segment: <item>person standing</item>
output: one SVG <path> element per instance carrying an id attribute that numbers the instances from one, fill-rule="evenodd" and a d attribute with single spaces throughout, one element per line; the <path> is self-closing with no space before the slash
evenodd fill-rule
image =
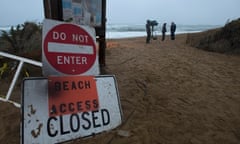
<path id="1" fill-rule="evenodd" d="M 176 25 L 174 22 L 172 22 L 170 27 L 171 35 L 171 40 L 175 40 L 175 37 Z"/>
<path id="2" fill-rule="evenodd" d="M 150 20 L 147 20 L 146 27 L 147 36 L 146 39 L 146 43 L 150 43 L 151 35 L 151 24 Z"/>
<path id="3" fill-rule="evenodd" d="M 167 31 L 166 27 L 166 23 L 164 23 L 162 27 L 162 41 L 166 40 L 165 39 L 165 34 Z"/>

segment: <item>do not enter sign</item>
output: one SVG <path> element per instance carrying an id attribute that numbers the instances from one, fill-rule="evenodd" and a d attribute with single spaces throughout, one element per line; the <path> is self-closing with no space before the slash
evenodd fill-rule
<path id="1" fill-rule="evenodd" d="M 44 20 L 43 33 L 43 73 L 45 76 L 52 75 L 81 75 L 88 74 L 95 75 L 99 74 L 98 66 L 97 53 L 96 43 L 94 35 L 95 35 L 93 28 L 81 26 L 76 25 L 68 23 L 62 23 L 57 21 L 49 20 Z"/>

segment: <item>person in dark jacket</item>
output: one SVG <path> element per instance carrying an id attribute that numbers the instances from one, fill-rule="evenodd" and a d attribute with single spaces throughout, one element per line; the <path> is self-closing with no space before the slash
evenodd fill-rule
<path id="1" fill-rule="evenodd" d="M 172 22 L 170 27 L 171 35 L 171 40 L 175 40 L 175 37 L 176 25 L 174 22 Z"/>
<path id="2" fill-rule="evenodd" d="M 166 23 L 164 23 L 162 27 L 162 41 L 166 40 L 165 39 L 165 34 L 167 31 L 166 27 Z"/>
<path id="3" fill-rule="evenodd" d="M 146 43 L 150 43 L 151 35 L 151 24 L 150 20 L 147 20 L 146 27 L 147 36 L 146 39 Z"/>

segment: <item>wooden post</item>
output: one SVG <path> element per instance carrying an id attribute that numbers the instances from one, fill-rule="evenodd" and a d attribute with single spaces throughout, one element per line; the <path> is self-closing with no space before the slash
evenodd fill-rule
<path id="1" fill-rule="evenodd" d="M 96 29 L 96 33 L 98 37 L 98 39 L 97 39 L 99 43 L 99 63 L 101 68 L 105 66 L 106 65 L 105 58 L 106 41 L 106 34 L 105 36 L 106 28 L 106 0 L 102 0 L 102 20 L 101 24 L 102 23 L 101 27 L 97 28 L 94 29 Z"/>
<path id="2" fill-rule="evenodd" d="M 62 17 L 62 1 L 60 0 L 43 0 L 44 4 L 45 19 L 46 18 L 51 19 L 58 20 L 62 21 L 63 20 Z"/>

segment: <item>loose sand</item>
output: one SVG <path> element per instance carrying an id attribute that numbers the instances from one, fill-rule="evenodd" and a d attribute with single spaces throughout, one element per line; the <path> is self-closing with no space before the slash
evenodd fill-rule
<path id="1" fill-rule="evenodd" d="M 107 41 L 105 74 L 112 74 L 116 75 L 123 112 L 124 121 L 117 129 L 97 135 L 91 138 L 81 139 L 68 143 L 101 144 L 240 144 L 240 56 L 228 55 L 208 52 L 185 45 L 186 35 L 177 35 L 175 42 L 168 39 L 169 37 L 163 42 L 159 39 L 153 41 L 149 44 L 145 44 L 145 38 L 135 38 L 112 40 Z M 9 104 L 0 101 L 0 143 L 19 143 L 20 135 L 20 110 Z M 15 97 L 21 94 L 14 92 Z M 1 82 L 1 87 L 5 84 Z"/>

